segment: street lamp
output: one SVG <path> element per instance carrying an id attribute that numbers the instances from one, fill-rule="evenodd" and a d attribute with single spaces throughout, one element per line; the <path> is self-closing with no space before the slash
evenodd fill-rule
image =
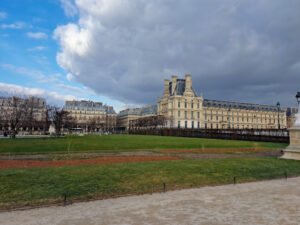
<path id="1" fill-rule="evenodd" d="M 277 102 L 278 116 L 278 129 L 280 129 L 280 119 L 279 114 L 280 108 L 280 104 L 281 103 Z"/>
<path id="2" fill-rule="evenodd" d="M 300 103 L 300 92 L 297 92 L 296 98 L 298 103 L 298 107 Z"/>

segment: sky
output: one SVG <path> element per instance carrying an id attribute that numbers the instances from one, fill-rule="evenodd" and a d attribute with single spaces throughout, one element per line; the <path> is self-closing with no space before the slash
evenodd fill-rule
<path id="1" fill-rule="evenodd" d="M 171 79 L 172 74 L 182 78 L 187 74 L 192 74 L 193 88 L 199 96 L 201 92 L 204 98 L 211 99 L 274 105 L 279 101 L 283 107 L 296 106 L 295 93 L 300 90 L 300 0 L 176 0 L 10 0 L 0 0 L 0 95 L 32 95 L 45 97 L 48 103 L 62 106 L 65 100 L 84 99 L 99 101 L 112 106 L 118 111 L 121 109 L 156 103 L 158 97 L 162 95 L 165 79 Z"/>

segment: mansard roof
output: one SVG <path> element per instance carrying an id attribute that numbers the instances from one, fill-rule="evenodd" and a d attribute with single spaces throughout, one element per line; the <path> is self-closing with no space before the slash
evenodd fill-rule
<path id="1" fill-rule="evenodd" d="M 185 81 L 187 80 L 183 79 L 178 79 L 176 80 L 176 84 L 175 89 L 173 94 L 172 91 L 172 81 L 169 82 L 169 90 L 170 96 L 177 95 L 183 95 L 186 87 L 185 86 Z M 194 92 L 195 96 L 196 97 L 197 97 L 195 92 L 192 87 L 192 91 Z"/>
<path id="2" fill-rule="evenodd" d="M 65 109 L 78 110 L 95 111 L 105 111 L 109 114 L 116 114 L 112 106 L 105 105 L 104 106 L 102 102 L 84 101 L 86 100 L 78 101 L 75 100 L 71 101 L 66 101 L 65 107 L 64 107 Z"/>
<path id="3" fill-rule="evenodd" d="M 269 111 L 278 112 L 278 110 L 277 106 L 263 105 L 259 104 L 243 103 L 226 101 L 214 100 L 204 99 L 203 102 L 203 106 L 205 107 L 209 107 L 233 109 L 243 109 L 247 110 L 264 111 Z M 280 112 L 284 112 L 281 108 L 280 111 Z"/>
<path id="4" fill-rule="evenodd" d="M 149 106 L 145 106 L 140 108 L 133 108 L 124 110 L 119 113 L 118 116 L 135 115 L 142 115 L 153 114 L 157 114 L 157 105 L 147 105 Z"/>

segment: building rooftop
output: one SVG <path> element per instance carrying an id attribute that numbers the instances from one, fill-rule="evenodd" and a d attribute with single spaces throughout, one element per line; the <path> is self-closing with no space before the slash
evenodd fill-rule
<path id="1" fill-rule="evenodd" d="M 133 108 L 127 109 L 120 111 L 120 114 L 119 112 L 118 116 L 135 115 L 142 115 L 153 114 L 157 114 L 157 105 L 149 105 L 139 108 Z"/>
<path id="2" fill-rule="evenodd" d="M 170 96 L 177 95 L 183 95 L 183 94 L 185 90 L 185 84 L 186 80 L 184 79 L 178 79 L 177 78 L 176 83 L 175 89 L 173 94 L 172 91 L 172 81 L 169 82 L 169 90 Z M 196 97 L 196 94 L 194 90 L 193 89 L 192 87 L 192 89 L 195 95 Z"/>
<path id="3" fill-rule="evenodd" d="M 105 111 L 109 114 L 116 114 L 112 106 L 103 105 L 103 103 L 101 102 L 85 101 L 87 100 L 78 101 L 75 100 L 71 101 L 66 101 L 64 109 L 78 110 L 95 111 Z"/>
<path id="4" fill-rule="evenodd" d="M 224 108 L 243 109 L 248 110 L 267 111 L 271 111 L 278 112 L 278 110 L 277 106 L 273 105 L 275 106 L 257 104 L 245 103 L 234 102 L 226 101 L 214 100 L 204 99 L 203 102 L 203 106 L 208 107 Z M 281 108 L 280 112 L 284 112 Z"/>

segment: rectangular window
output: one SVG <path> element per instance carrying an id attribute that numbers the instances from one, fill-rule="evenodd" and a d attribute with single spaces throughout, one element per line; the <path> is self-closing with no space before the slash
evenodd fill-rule
<path id="1" fill-rule="evenodd" d="M 198 120 L 200 117 L 200 112 L 198 112 L 197 114 Z"/>
<path id="2" fill-rule="evenodd" d="M 199 105 L 200 105 L 198 100 L 197 107 L 199 110 Z"/>
<path id="3" fill-rule="evenodd" d="M 198 128 L 200 128 L 200 122 L 198 122 Z"/>
<path id="4" fill-rule="evenodd" d="M 187 119 L 187 111 L 185 111 L 185 119 Z"/>
<path id="5" fill-rule="evenodd" d="M 193 99 L 191 103 L 191 108 L 193 108 L 194 102 L 193 104 Z"/>
<path id="6" fill-rule="evenodd" d="M 187 128 L 187 121 L 185 121 L 185 128 Z"/>
<path id="7" fill-rule="evenodd" d="M 180 111 L 178 111 L 178 117 L 180 117 Z"/>
<path id="8" fill-rule="evenodd" d="M 213 124 L 211 122 L 211 129 L 213 129 Z"/>
<path id="9" fill-rule="evenodd" d="M 218 111 L 216 111 L 216 119 L 218 122 Z"/>
<path id="10" fill-rule="evenodd" d="M 180 121 L 178 121 L 178 128 L 180 128 Z"/>
<path id="11" fill-rule="evenodd" d="M 218 124 L 216 124 L 216 129 L 218 129 Z"/>
<path id="12" fill-rule="evenodd" d="M 178 108 L 180 108 L 180 101 L 178 101 Z"/>
<path id="13" fill-rule="evenodd" d="M 211 113 L 211 120 L 213 120 L 213 116 L 212 109 L 210 113 Z"/>
<path id="14" fill-rule="evenodd" d="M 194 128 L 194 121 L 192 121 L 192 128 Z"/>
<path id="15" fill-rule="evenodd" d="M 205 123 L 205 129 L 207 129 L 207 123 Z"/>
<path id="16" fill-rule="evenodd" d="M 185 101 L 185 108 L 187 108 L 187 101 Z"/>
<path id="17" fill-rule="evenodd" d="M 207 120 L 207 111 L 205 109 L 205 120 Z"/>
<path id="18" fill-rule="evenodd" d="M 193 110 L 191 113 L 191 119 L 195 118 L 194 117 L 193 113 L 194 114 Z"/>

